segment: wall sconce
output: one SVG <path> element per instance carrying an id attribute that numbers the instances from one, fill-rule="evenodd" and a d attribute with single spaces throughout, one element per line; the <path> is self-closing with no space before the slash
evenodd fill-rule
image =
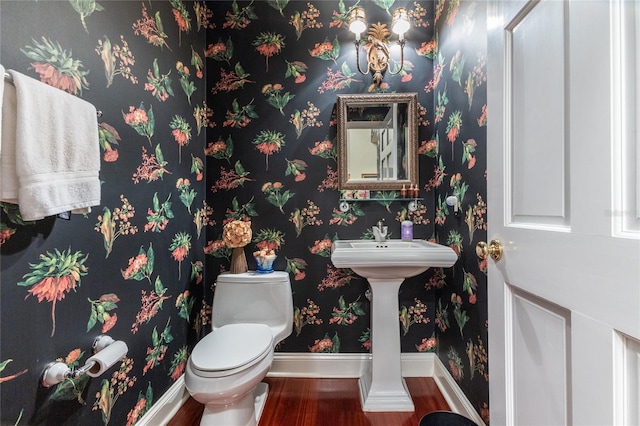
<path id="1" fill-rule="evenodd" d="M 364 76 L 369 72 L 373 73 L 373 80 L 375 84 L 379 86 L 388 67 L 390 56 L 389 50 L 387 46 L 390 34 L 386 24 L 372 24 L 367 33 L 368 37 L 369 47 L 367 55 L 367 71 L 363 71 L 360 65 L 359 53 L 361 41 L 361 34 L 367 28 L 365 12 L 364 8 L 359 6 L 352 9 L 349 16 L 349 30 L 355 34 L 356 57 L 357 67 L 358 71 Z M 402 71 L 404 64 L 404 56 L 405 34 L 410 28 L 410 23 L 407 11 L 404 7 L 399 7 L 392 13 L 392 23 L 391 28 L 394 33 L 398 34 L 398 40 L 401 50 L 400 68 L 395 72 L 389 72 L 394 76 Z"/>

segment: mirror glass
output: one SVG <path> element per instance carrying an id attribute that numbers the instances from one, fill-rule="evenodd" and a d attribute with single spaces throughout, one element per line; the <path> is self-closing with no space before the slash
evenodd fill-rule
<path id="1" fill-rule="evenodd" d="M 359 189 L 390 190 L 401 189 L 403 185 L 408 187 L 413 184 L 418 184 L 417 137 L 417 93 L 400 93 L 396 94 L 353 94 L 337 96 L 338 166 L 339 189 Z"/>

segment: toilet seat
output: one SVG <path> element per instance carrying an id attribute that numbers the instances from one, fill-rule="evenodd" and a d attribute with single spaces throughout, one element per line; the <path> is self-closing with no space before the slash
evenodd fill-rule
<path id="1" fill-rule="evenodd" d="M 273 348 L 273 336 L 270 328 L 264 324 L 229 324 L 214 330 L 196 344 L 189 361 L 195 373 L 202 377 L 217 377 L 228 376 L 242 371 L 261 361 Z"/>

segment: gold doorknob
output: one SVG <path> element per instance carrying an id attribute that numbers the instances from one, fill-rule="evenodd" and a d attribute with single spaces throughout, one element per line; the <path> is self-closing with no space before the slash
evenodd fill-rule
<path id="1" fill-rule="evenodd" d="M 491 240 L 489 244 L 483 241 L 477 243 L 476 248 L 476 253 L 479 258 L 483 260 L 490 256 L 494 261 L 498 261 L 502 258 L 503 250 L 501 243 L 497 240 Z"/>

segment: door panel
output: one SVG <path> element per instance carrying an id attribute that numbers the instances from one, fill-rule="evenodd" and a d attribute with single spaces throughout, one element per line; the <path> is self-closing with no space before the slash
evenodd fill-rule
<path id="1" fill-rule="evenodd" d="M 505 109 L 507 125 L 512 129 L 511 140 L 507 142 L 512 151 L 509 179 L 512 183 L 511 200 L 512 207 L 511 224 L 539 223 L 552 225 L 567 224 L 566 175 L 565 159 L 564 110 L 565 99 L 564 66 L 565 37 L 562 31 L 565 7 L 563 2 L 545 2 L 531 7 L 527 7 L 507 25 L 506 37 L 506 93 L 512 93 L 510 109 L 508 104 Z"/>
<path id="2" fill-rule="evenodd" d="M 513 344 L 513 375 L 515 414 L 515 425 L 535 424 L 544 425 L 569 424 L 568 417 L 568 351 L 569 346 L 568 339 L 570 324 L 570 313 L 566 310 L 526 293 L 517 291 L 512 292 Z M 550 403 L 543 405 L 537 403 L 541 394 L 547 395 Z"/>
<path id="3" fill-rule="evenodd" d="M 636 127 L 640 120 L 640 108 L 638 104 L 640 96 L 640 7 L 633 7 L 632 2 L 622 2 L 614 14 L 614 27 L 620 30 L 613 35 L 619 38 L 616 48 L 613 52 L 612 59 L 618 66 L 613 76 L 613 81 L 620 96 L 614 98 L 614 116 L 618 119 L 619 123 L 615 130 L 615 136 L 614 169 L 619 171 L 615 176 L 615 207 L 610 212 L 613 217 L 616 234 L 622 237 L 636 237 L 640 232 L 640 167 L 640 128 Z"/>
<path id="4" fill-rule="evenodd" d="M 624 349 L 623 358 L 624 371 L 621 372 L 621 378 L 623 379 L 624 399 L 624 406 L 623 410 L 624 416 L 624 424 L 632 425 L 636 425 L 640 424 L 640 404 L 637 402 L 640 401 L 640 341 L 624 335 L 623 340 Z"/>
<path id="5" fill-rule="evenodd" d="M 638 219 L 638 109 L 637 83 L 639 3 L 621 0 L 599 1 L 540 1 L 495 1 L 490 4 L 488 20 L 488 108 L 491 114 L 488 129 L 488 238 L 502 241 L 504 252 L 502 260 L 488 263 L 490 383 L 491 423 L 501 425 L 638 424 L 640 313 L 640 229 Z"/>

